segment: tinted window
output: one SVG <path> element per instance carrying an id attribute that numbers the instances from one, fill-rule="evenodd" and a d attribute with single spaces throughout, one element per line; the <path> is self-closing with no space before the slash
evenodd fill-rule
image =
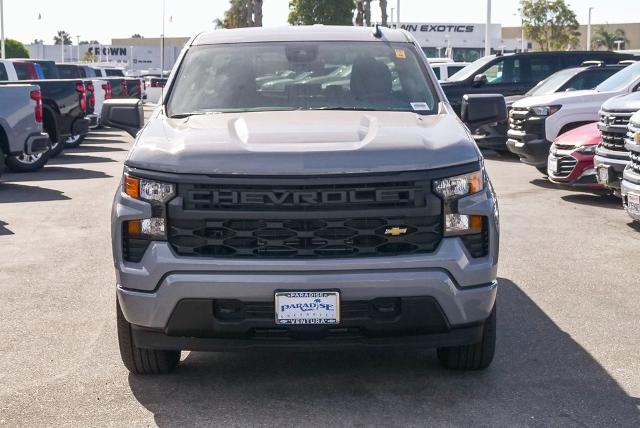
<path id="1" fill-rule="evenodd" d="M 106 76 L 115 77 L 124 77 L 124 74 L 122 70 L 114 69 L 105 69 L 106 75 Z"/>
<path id="2" fill-rule="evenodd" d="M 594 88 L 618 71 L 619 69 L 605 69 L 601 70 L 589 70 L 578 75 L 566 84 L 562 89 L 565 90 L 570 89 L 577 90 L 592 89 Z"/>
<path id="3" fill-rule="evenodd" d="M 437 97 L 426 73 L 425 65 L 409 43 L 351 42 L 265 42 L 244 44 L 198 46 L 189 50 L 183 61 L 168 103 L 168 110 L 171 115 L 193 113 L 331 109 L 342 110 L 416 111 L 422 113 L 434 113 Z"/>
<path id="4" fill-rule="evenodd" d="M 447 66 L 448 74 L 448 76 L 451 76 L 464 68 L 464 66 Z"/>
<path id="5" fill-rule="evenodd" d="M 96 77 L 104 77 L 103 70 L 101 69 L 95 68 L 91 68 L 95 74 Z"/>
<path id="6" fill-rule="evenodd" d="M 482 68 L 488 63 L 494 60 L 495 57 L 491 56 L 487 56 L 477 60 L 470 64 L 465 67 L 453 76 L 449 76 L 449 80 L 460 81 L 476 75 L 479 71 Z"/>
<path id="7" fill-rule="evenodd" d="M 91 68 L 86 66 L 82 66 L 80 67 L 84 74 L 82 75 L 85 77 L 96 77 L 96 73 L 95 73 L 94 69 Z"/>
<path id="8" fill-rule="evenodd" d="M 440 67 L 432 67 L 433 70 L 436 76 L 436 78 L 440 80 L 441 78 L 441 76 Z"/>
<path id="9" fill-rule="evenodd" d="M 26 63 L 14 63 L 14 68 L 16 72 L 19 81 L 20 80 L 31 80 L 32 76 L 30 71 L 31 65 Z"/>
<path id="10" fill-rule="evenodd" d="M 638 63 L 631 65 L 620 71 L 598 85 L 596 89 L 601 92 L 615 91 L 619 91 L 634 83 L 640 76 L 640 61 Z"/>
<path id="11" fill-rule="evenodd" d="M 529 57 L 528 60 L 529 66 L 527 82 L 534 83 L 540 82 L 548 77 L 559 69 L 558 61 L 557 57 L 551 56 L 545 56 L 541 57 Z"/>
<path id="12" fill-rule="evenodd" d="M 50 61 L 38 61 L 37 63 L 40 65 L 44 74 L 44 78 L 47 79 L 56 79 L 60 78 L 59 75 L 57 68 L 54 62 Z"/>
<path id="13" fill-rule="evenodd" d="M 60 78 L 63 79 L 72 79 L 80 77 L 78 70 L 78 67 L 71 65 L 57 65 L 58 73 Z"/>
<path id="14" fill-rule="evenodd" d="M 8 79 L 8 74 L 4 64 L 0 64 L 0 80 L 3 81 L 7 81 Z"/>
<path id="15" fill-rule="evenodd" d="M 521 60 L 512 58 L 503 58 L 493 64 L 486 70 L 483 73 L 487 78 L 488 85 L 493 85 L 509 83 L 518 83 L 522 81 L 521 76 Z"/>

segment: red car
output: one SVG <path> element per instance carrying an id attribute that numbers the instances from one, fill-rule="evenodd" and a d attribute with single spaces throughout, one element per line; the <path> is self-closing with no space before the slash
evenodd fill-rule
<path id="1" fill-rule="evenodd" d="M 557 137 L 551 147 L 548 159 L 547 169 L 549 180 L 555 183 L 596 190 L 604 188 L 597 181 L 593 161 L 595 150 L 601 139 L 601 134 L 597 127 L 597 121 L 567 132 Z"/>

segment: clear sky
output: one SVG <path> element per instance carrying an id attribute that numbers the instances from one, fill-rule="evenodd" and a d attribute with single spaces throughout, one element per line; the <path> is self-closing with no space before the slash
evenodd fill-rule
<path id="1" fill-rule="evenodd" d="M 96 40 L 106 44 L 113 37 L 128 37 L 137 32 L 147 37 L 159 36 L 161 32 L 162 0 L 5 0 L 5 36 L 29 43 L 37 38 L 49 43 L 57 30 L 65 30 L 74 36 L 79 34 L 82 40 Z M 480 23 L 485 21 L 486 0 L 401 0 L 401 20 L 405 22 L 445 22 Z M 222 16 L 229 0 L 167 0 L 167 22 L 172 16 L 172 22 L 167 23 L 166 36 L 190 36 L 203 29 L 212 28 L 214 19 Z M 587 23 L 588 6 L 594 6 L 593 23 L 640 22 L 640 0 L 569 0 L 568 2 L 576 12 L 581 23 Z M 493 0 L 492 20 L 505 26 L 519 25 L 519 18 L 515 15 L 520 0 Z M 286 25 L 289 0 L 264 0 L 264 26 Z M 373 5 L 374 19 L 380 16 L 376 1 Z M 395 7 L 397 0 L 388 0 L 389 8 Z"/>

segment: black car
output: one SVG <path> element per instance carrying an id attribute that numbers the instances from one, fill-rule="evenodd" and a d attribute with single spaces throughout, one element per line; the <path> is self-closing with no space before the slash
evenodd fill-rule
<path id="1" fill-rule="evenodd" d="M 520 95 L 524 94 L 552 74 L 562 69 L 578 66 L 586 61 L 601 61 L 606 64 L 616 64 L 624 60 L 639 59 L 632 55 L 606 51 L 560 51 L 558 52 L 539 52 L 492 55 L 479 59 L 452 76 L 450 80 L 441 84 L 443 89 L 455 111 L 459 114 L 462 98 L 466 94 L 501 94 L 505 96 Z"/>
<path id="2" fill-rule="evenodd" d="M 508 109 L 515 102 L 525 97 L 545 95 L 560 92 L 579 90 L 592 89 L 611 76 L 624 68 L 629 64 L 608 65 L 603 62 L 595 62 L 589 61 L 578 67 L 568 68 L 556 72 L 539 83 L 525 94 L 505 97 Z M 507 133 L 509 126 L 507 121 L 490 126 L 486 126 L 474 131 L 474 137 L 479 147 L 497 150 L 506 150 Z"/>

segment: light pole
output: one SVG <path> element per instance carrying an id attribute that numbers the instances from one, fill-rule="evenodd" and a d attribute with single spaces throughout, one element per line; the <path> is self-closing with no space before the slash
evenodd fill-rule
<path id="1" fill-rule="evenodd" d="M 61 45 L 61 63 L 64 63 L 65 59 L 64 54 L 64 33 L 63 35 L 61 31 L 60 39 Z"/>
<path id="2" fill-rule="evenodd" d="M 587 46 L 586 50 L 590 51 L 591 49 L 591 25 L 592 11 L 595 7 L 589 7 L 588 10 L 588 19 L 587 38 Z"/>
<path id="3" fill-rule="evenodd" d="M 80 35 L 76 35 L 77 43 L 77 61 L 80 62 Z"/>
<path id="4" fill-rule="evenodd" d="M 394 19 L 394 15 L 395 7 L 394 9 L 393 7 L 389 9 L 391 10 L 390 17 L 390 23 L 393 29 Z"/>
<path id="5" fill-rule="evenodd" d="M 621 46 L 624 42 L 624 40 L 615 40 L 614 42 L 617 46 L 617 50 L 621 50 Z"/>
<path id="6" fill-rule="evenodd" d="M 4 21 L 3 0 L 0 0 L 0 42 L 1 58 L 4 59 L 6 58 L 5 47 L 4 23 Z"/>
<path id="7" fill-rule="evenodd" d="M 401 21 L 400 12 L 400 6 L 401 0 L 397 0 L 396 15 L 396 23 L 399 28 L 400 26 Z"/>
<path id="8" fill-rule="evenodd" d="M 521 40 L 520 38 L 521 44 L 521 52 L 525 52 L 526 48 L 526 43 L 524 25 L 524 21 L 521 8 L 517 8 L 517 12 L 514 16 L 518 15 L 520 16 L 521 24 Z"/>
<path id="9" fill-rule="evenodd" d="M 487 56 L 491 54 L 491 0 L 487 0 L 487 14 L 486 18 L 485 39 L 485 56 Z"/>
<path id="10" fill-rule="evenodd" d="M 162 24 L 161 45 L 161 56 L 160 61 L 161 77 L 164 77 L 164 57 L 165 35 L 165 24 L 166 4 L 166 0 L 163 0 L 162 19 Z"/>

